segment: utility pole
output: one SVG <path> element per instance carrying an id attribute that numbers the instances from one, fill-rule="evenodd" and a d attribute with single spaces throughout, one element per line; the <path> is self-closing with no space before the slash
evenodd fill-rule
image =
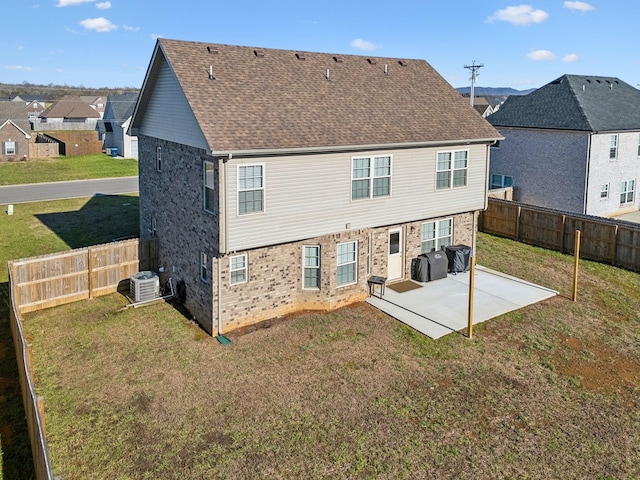
<path id="1" fill-rule="evenodd" d="M 474 104 L 474 98 L 475 94 L 474 91 L 475 81 L 478 75 L 477 71 L 485 65 L 480 64 L 473 60 L 471 65 L 464 65 L 464 68 L 471 70 L 471 80 L 470 101 L 470 105 L 473 106 Z"/>

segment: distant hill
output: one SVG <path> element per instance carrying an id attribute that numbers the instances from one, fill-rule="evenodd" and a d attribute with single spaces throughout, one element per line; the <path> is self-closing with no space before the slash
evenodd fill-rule
<path id="1" fill-rule="evenodd" d="M 64 85 L 38 85 L 24 82 L 21 84 L 10 84 L 0 83 L 0 100 L 4 100 L 11 99 L 16 96 L 27 97 L 33 96 L 40 97 L 48 101 L 54 101 L 68 94 L 87 96 L 105 96 L 111 94 L 118 94 L 132 92 L 138 93 L 139 89 L 129 87 L 117 88 L 108 88 L 106 87 L 97 89 Z"/>
<path id="2" fill-rule="evenodd" d="M 474 94 L 477 95 L 502 96 L 515 95 L 525 95 L 537 89 L 534 88 L 526 90 L 518 90 L 508 87 L 479 87 L 475 86 L 474 89 Z M 470 87 L 461 87 L 456 89 L 458 92 L 464 95 L 470 95 Z"/>

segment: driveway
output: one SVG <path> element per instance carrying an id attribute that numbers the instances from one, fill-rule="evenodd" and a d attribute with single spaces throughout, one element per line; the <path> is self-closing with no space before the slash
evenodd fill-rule
<path id="1" fill-rule="evenodd" d="M 391 316 L 433 339 L 439 338 L 450 333 L 466 330 L 468 322 L 469 272 L 449 275 L 445 278 L 429 282 L 413 282 L 418 287 L 399 293 L 393 290 L 393 285 L 387 285 L 383 297 L 369 296 L 366 301 Z M 474 325 L 506 313 L 557 295 L 556 291 L 477 265 L 475 269 L 473 323 Z M 376 295 L 380 292 L 377 288 Z"/>
<path id="2" fill-rule="evenodd" d="M 71 198 L 90 197 L 96 195 L 114 195 L 138 192 L 138 176 L 124 177 L 58 182 L 53 182 L 4 186 L 0 186 L 0 204 L 4 205 L 40 201 L 44 201 Z"/>

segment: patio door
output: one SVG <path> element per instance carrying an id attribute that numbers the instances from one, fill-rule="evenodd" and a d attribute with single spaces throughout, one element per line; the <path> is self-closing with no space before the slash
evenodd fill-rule
<path id="1" fill-rule="evenodd" d="M 402 229 L 398 228 L 399 229 L 390 229 L 388 235 L 388 267 L 387 276 L 388 280 L 392 280 L 402 278 L 403 274 L 403 256 L 402 233 Z"/>

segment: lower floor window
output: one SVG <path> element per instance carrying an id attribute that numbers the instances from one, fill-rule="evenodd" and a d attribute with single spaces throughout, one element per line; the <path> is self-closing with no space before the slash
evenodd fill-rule
<path id="1" fill-rule="evenodd" d="M 634 201 L 634 194 L 635 180 L 628 180 L 621 182 L 620 190 L 620 204 L 631 203 Z"/>
<path id="2" fill-rule="evenodd" d="M 6 141 L 8 142 L 4 142 L 4 154 L 7 155 L 15 155 L 16 153 L 16 142 L 14 141 Z"/>
<path id="3" fill-rule="evenodd" d="M 452 238 L 453 220 L 451 218 L 437 221 L 429 222 L 422 224 L 422 230 L 421 253 L 427 253 L 435 250 L 439 250 L 444 246 L 452 245 Z"/>
<path id="4" fill-rule="evenodd" d="M 357 243 L 354 241 L 338 244 L 337 251 L 337 285 L 340 286 L 356 283 L 357 279 Z"/>
<path id="5" fill-rule="evenodd" d="M 205 252 L 201 252 L 200 257 L 200 277 L 202 281 L 208 281 L 208 256 Z"/>
<path id="6" fill-rule="evenodd" d="M 513 177 L 508 175 L 496 174 L 491 174 L 491 182 L 490 189 L 494 189 L 505 188 L 513 186 Z"/>
<path id="7" fill-rule="evenodd" d="M 307 289 L 320 289 L 320 246 L 303 246 L 303 271 L 304 269 L 303 287 Z"/>
<path id="8" fill-rule="evenodd" d="M 230 256 L 230 283 L 233 284 L 245 283 L 247 280 L 247 255 L 243 253 L 243 255 Z"/>

